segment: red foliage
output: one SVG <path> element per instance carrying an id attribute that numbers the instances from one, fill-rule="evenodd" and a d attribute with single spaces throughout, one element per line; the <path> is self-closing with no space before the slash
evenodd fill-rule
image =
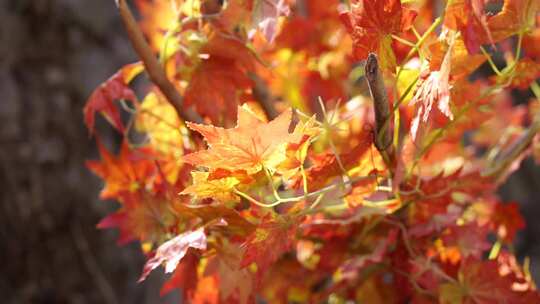
<path id="1" fill-rule="evenodd" d="M 540 94 L 536 78 L 540 77 L 538 43 L 538 0 L 505 0 L 501 12 L 487 13 L 492 7 L 484 0 L 449 1 L 442 15 L 430 1 L 369 0 L 340 1 L 244 0 L 207 1 L 139 1 L 144 31 L 159 54 L 166 75 L 184 98 L 184 110 L 198 112 L 203 122 L 184 122 L 159 91 L 161 84 L 153 84 L 140 104 L 128 84 L 143 69 L 141 64 L 126 66 L 94 91 L 83 111 L 88 129 L 95 134 L 95 114 L 99 112 L 124 136 L 118 156 L 108 151 L 96 135 L 101 161 L 87 161 L 87 167 L 104 181 L 101 198 L 115 200 L 122 206 L 99 223 L 98 228 L 119 228 L 119 243 L 139 241 L 148 257 L 140 281 L 161 265 L 172 275 L 160 293 L 182 290 L 182 298 L 189 303 L 253 303 L 259 298 L 271 303 L 357 302 L 362 303 L 537 303 L 540 299 L 527 269 L 516 261 L 511 244 L 525 224 L 516 203 L 503 204 L 496 195 L 497 188 L 531 151 L 540 127 L 536 99 L 528 106 L 514 106 L 509 96 L 513 88 Z M 371 53 L 378 54 L 383 82 L 367 86 L 362 81 L 362 61 Z M 119 100 L 131 101 L 129 125 L 121 122 Z M 494 75 L 475 80 L 470 76 L 487 61 Z M 501 52 L 506 67 L 495 66 L 490 59 L 495 51 Z M 376 135 L 391 139 L 388 147 L 375 147 Z M 150 140 L 133 142 L 131 127 Z M 388 100 L 387 121 L 379 120 Z"/>

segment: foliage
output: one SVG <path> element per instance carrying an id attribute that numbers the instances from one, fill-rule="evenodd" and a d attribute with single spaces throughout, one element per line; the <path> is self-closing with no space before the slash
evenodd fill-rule
<path id="1" fill-rule="evenodd" d="M 96 136 L 102 159 L 87 164 L 106 183 L 101 198 L 119 201 L 121 208 L 98 224 L 101 228 L 117 227 L 121 230 L 120 242 L 138 241 L 149 258 L 140 281 L 161 264 L 173 275 L 163 288 L 162 295 L 178 288 L 189 303 L 253 303 L 257 297 L 272 303 L 303 302 L 416 303 L 538 303 L 540 299 L 527 267 L 516 260 L 511 246 L 517 231 L 525 226 L 516 204 L 500 202 L 496 189 L 527 155 L 538 156 L 539 105 L 540 45 L 540 2 L 533 0 L 484 1 L 316 0 L 166 0 L 154 1 L 138 0 L 142 26 L 151 46 L 132 39 L 136 50 L 151 48 L 160 60 L 160 70 L 183 98 L 181 104 L 171 99 L 147 58 L 141 55 L 143 62 L 125 66 L 92 94 L 85 109 L 85 120 L 90 132 Z M 96 113 L 101 113 L 124 138 L 118 156 L 107 150 L 94 126 Z M 364 84 L 364 60 L 375 53 L 384 88 Z M 129 83 L 145 70 L 152 77 L 145 96 L 139 101 Z M 535 95 L 526 105 L 512 105 L 511 90 L 526 91 Z M 476 72 L 481 66 L 492 69 L 492 76 L 481 78 Z M 388 147 L 373 144 L 380 135 L 392 139 Z M 185 121 L 187 111 L 197 113 L 200 121 Z M 388 119 L 374 117 L 389 108 Z M 122 14 L 126 17 L 125 1 L 119 1 Z M 495 64 L 494 53 L 504 60 Z"/>

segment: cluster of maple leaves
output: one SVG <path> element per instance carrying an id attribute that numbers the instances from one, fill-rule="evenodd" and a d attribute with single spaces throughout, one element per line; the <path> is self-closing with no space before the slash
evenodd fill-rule
<path id="1" fill-rule="evenodd" d="M 128 64 L 93 92 L 84 110 L 86 124 L 97 141 L 102 160 L 86 163 L 106 183 L 100 197 L 117 201 L 121 208 L 98 223 L 100 228 L 119 228 L 119 244 L 137 240 L 148 257 L 140 281 L 161 265 L 172 276 L 162 289 L 162 295 L 179 288 L 187 303 L 250 303 L 262 298 L 269 303 L 322 303 L 540 303 L 540 298 L 530 274 L 527 260 L 518 262 L 511 246 L 517 231 L 525 226 L 516 203 L 501 203 L 496 194 L 497 187 L 528 155 L 539 156 L 540 87 L 535 80 L 540 76 L 540 2 L 536 0 L 451 0 L 445 1 L 341 0 L 140 0 L 136 2 L 142 17 L 140 24 L 168 79 L 183 97 L 183 111 L 194 111 L 202 118 L 196 122 L 184 121 L 157 85 L 149 84 L 146 96 L 140 100 L 129 85 L 145 68 L 143 63 Z M 371 52 L 377 55 L 386 90 L 392 113 L 383 126 L 376 124 L 372 95 L 365 83 L 363 62 Z M 98 112 L 124 137 L 118 155 L 107 150 L 95 128 L 95 116 Z M 528 92 L 533 99 L 515 107 L 510 94 L 513 89 Z M 391 138 L 391 149 L 376 147 L 373 142 L 383 133 Z M 481 67 L 492 70 L 487 78 L 475 72 Z M 393 157 L 383 157 L 390 150 Z"/>

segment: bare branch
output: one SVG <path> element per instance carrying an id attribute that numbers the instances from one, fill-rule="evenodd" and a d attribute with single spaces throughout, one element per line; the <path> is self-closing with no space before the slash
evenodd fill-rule
<path id="1" fill-rule="evenodd" d="M 519 138 L 515 140 L 513 144 L 505 150 L 500 152 L 500 154 L 495 157 L 491 164 L 483 173 L 483 175 L 496 177 L 494 179 L 499 179 L 503 177 L 507 171 L 507 170 L 526 150 L 531 144 L 533 140 L 536 135 L 540 130 L 540 117 L 536 117 L 531 125 Z"/>
<path id="2" fill-rule="evenodd" d="M 129 38 L 134 49 L 143 63 L 151 81 L 157 86 L 170 103 L 175 109 L 179 117 L 185 121 L 192 121 L 202 123 L 202 118 L 192 109 L 183 110 L 183 98 L 172 83 L 170 82 L 165 73 L 144 37 L 130 9 L 125 0 L 116 0 L 116 3 Z"/>
<path id="3" fill-rule="evenodd" d="M 392 137 L 389 129 L 391 114 L 388 98 L 383 78 L 380 72 L 377 56 L 371 52 L 368 56 L 365 68 L 365 76 L 367 80 L 370 92 L 373 100 L 374 106 L 376 124 L 375 145 L 387 164 L 393 163 L 394 155 L 392 144 Z"/>

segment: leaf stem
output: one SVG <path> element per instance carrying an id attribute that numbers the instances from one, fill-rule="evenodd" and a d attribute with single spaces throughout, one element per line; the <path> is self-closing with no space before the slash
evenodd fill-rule
<path id="1" fill-rule="evenodd" d="M 316 191 L 305 194 L 305 195 L 286 198 L 282 198 L 278 199 L 274 202 L 267 204 L 261 202 L 247 194 L 233 187 L 233 192 L 238 195 L 259 206 L 267 208 L 271 208 L 283 203 L 299 202 L 308 198 L 314 197 L 318 197 L 331 191 L 334 190 L 342 185 L 342 183 L 335 183 Z M 370 176 L 364 176 L 360 177 L 352 178 L 345 182 L 347 184 L 352 184 L 359 181 L 373 178 Z"/>
<path id="2" fill-rule="evenodd" d="M 490 56 L 484 48 L 483 46 L 480 46 L 480 49 L 483 54 L 486 58 L 492 69 L 495 73 L 497 76 L 501 76 L 502 74 L 500 70 L 497 67 L 493 61 L 492 57 Z"/>

